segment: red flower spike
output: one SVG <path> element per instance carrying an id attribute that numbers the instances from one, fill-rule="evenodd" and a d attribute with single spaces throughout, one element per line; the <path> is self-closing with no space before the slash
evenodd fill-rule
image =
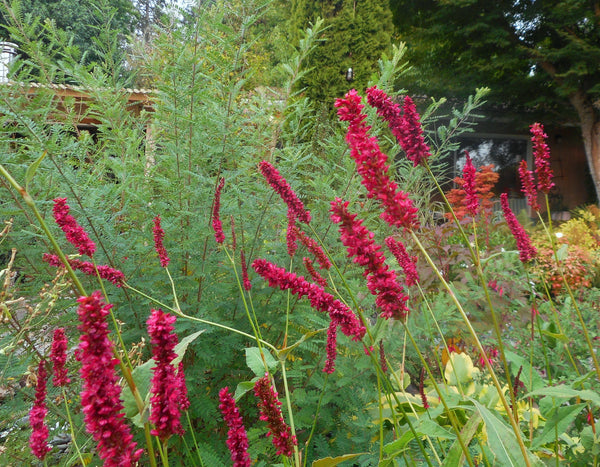
<path id="1" fill-rule="evenodd" d="M 46 393 L 47 373 L 45 368 L 46 360 L 41 360 L 38 365 L 36 389 L 35 394 L 35 400 L 29 414 L 29 422 L 32 429 L 29 442 L 30 447 L 32 452 L 38 459 L 43 461 L 46 455 L 51 449 L 47 442 L 49 431 L 45 423 L 45 417 L 48 411 L 45 403 Z"/>
<path id="2" fill-rule="evenodd" d="M 190 401 L 189 401 L 187 388 L 184 370 L 183 361 L 180 361 L 178 367 L 177 376 L 178 382 L 179 396 L 179 405 L 182 412 L 188 410 L 191 405 Z"/>
<path id="3" fill-rule="evenodd" d="M 51 352 L 51 359 L 53 363 L 53 386 L 58 387 L 67 385 L 71 382 L 68 376 L 68 371 L 65 367 L 67 357 L 66 353 L 67 349 L 67 340 L 65 335 L 64 328 L 59 328 L 54 331 Z"/>
<path id="4" fill-rule="evenodd" d="M 465 150 L 466 158 L 466 162 L 463 171 L 463 177 L 464 183 L 463 188 L 465 192 L 467 210 L 469 211 L 472 216 L 476 216 L 479 204 L 476 189 L 476 169 L 473 164 L 468 152 Z"/>
<path id="5" fill-rule="evenodd" d="M 255 384 L 254 389 L 255 396 L 259 399 L 258 406 L 260 410 L 260 419 L 267 422 L 269 429 L 267 436 L 272 436 L 272 442 L 277 450 L 277 454 L 291 457 L 294 452 L 294 448 L 297 444 L 296 437 L 291 434 L 291 430 L 284 420 L 280 408 L 281 403 L 278 398 L 278 394 L 274 390 L 270 383 L 268 375 L 263 376 L 265 377 L 259 379 Z"/>
<path id="6" fill-rule="evenodd" d="M 406 285 L 411 286 L 416 285 L 420 280 L 416 265 L 417 257 L 409 255 L 403 243 L 395 240 L 393 237 L 388 237 L 384 240 L 390 251 L 394 256 L 403 270 L 405 274 Z"/>
<path id="7" fill-rule="evenodd" d="M 224 186 L 225 180 L 224 178 L 221 178 L 219 183 L 215 191 L 214 199 L 213 203 L 212 222 L 213 229 L 215 233 L 215 239 L 218 244 L 223 244 L 225 239 L 222 224 L 220 217 L 220 202 L 221 192 Z"/>
<path id="8" fill-rule="evenodd" d="M 349 122 L 346 140 L 351 150 L 351 157 L 355 160 L 357 171 L 362 178 L 362 183 L 367 190 L 367 197 L 378 199 L 383 206 L 384 210 L 380 217 L 392 227 L 402 227 L 406 229 L 418 229 L 419 223 L 416 215 L 417 211 L 407 194 L 399 190 L 397 184 L 389 178 L 387 174 L 389 167 L 387 163 L 387 156 L 381 152 L 376 138 L 369 136 L 370 127 L 363 122 L 366 116 L 362 111 L 364 107 L 361 103 L 361 99 L 355 90 L 350 90 L 343 99 L 337 99 L 335 105 L 338 109 L 340 120 Z"/>
<path id="9" fill-rule="evenodd" d="M 219 393 L 219 399 L 220 401 L 219 408 L 228 427 L 228 432 L 227 445 L 230 451 L 233 467 L 251 467 L 251 460 L 247 452 L 249 445 L 246 431 L 241 416 L 233 398 L 229 392 L 228 387 L 223 387 Z"/>
<path id="10" fill-rule="evenodd" d="M 291 210 L 295 218 L 306 224 L 310 223 L 311 217 L 310 212 L 306 210 L 303 204 L 286 180 L 282 177 L 277 169 L 267 161 L 264 160 L 260 163 L 259 168 L 265 179 L 277 194 L 279 194 L 283 201 L 288 205 L 288 209 Z"/>
<path id="11" fill-rule="evenodd" d="M 520 260 L 524 263 L 532 259 L 536 256 L 537 252 L 525 230 L 518 221 L 516 217 L 510 208 L 508 201 L 508 197 L 507 193 L 502 193 L 500 197 L 502 210 L 508 226 L 516 241 L 520 256 Z"/>
<path id="12" fill-rule="evenodd" d="M 554 183 L 552 181 L 553 173 L 550 162 L 550 152 L 549 147 L 546 143 L 547 136 L 544 132 L 543 124 L 535 123 L 530 126 L 530 131 L 532 135 L 533 150 L 535 165 L 535 170 L 538 180 L 538 190 L 547 194 L 554 187 Z"/>
<path id="13" fill-rule="evenodd" d="M 70 208 L 66 202 L 66 198 L 57 198 L 53 200 L 54 202 L 53 213 L 55 221 L 57 224 L 63 231 L 67 239 L 72 245 L 76 247 L 81 255 L 87 255 L 91 258 L 95 252 L 96 247 L 93 241 L 92 242 L 84 229 L 78 224 L 74 217 L 69 214 Z"/>
<path id="14" fill-rule="evenodd" d="M 327 282 L 316 270 L 312 261 L 310 258 L 304 257 L 303 262 L 307 271 L 311 276 L 314 281 L 322 287 L 327 287 Z"/>
<path id="15" fill-rule="evenodd" d="M 288 224 L 286 232 L 286 239 L 287 249 L 289 256 L 293 258 L 296 252 L 298 247 L 297 242 L 297 237 L 296 218 L 293 210 L 289 208 L 287 213 L 288 219 Z"/>
<path id="16" fill-rule="evenodd" d="M 420 121 L 420 117 L 416 110 L 416 106 L 410 97 L 406 96 L 404 100 L 404 104 L 403 108 L 404 114 L 404 130 L 406 134 L 405 140 L 401 144 L 409 160 L 413 161 L 415 167 L 425 161 L 431 156 L 429 148 L 425 142 L 422 134 L 423 132 Z"/>
<path id="17" fill-rule="evenodd" d="M 79 348 L 76 354 L 77 360 L 81 362 L 80 374 L 83 381 L 81 396 L 81 402 L 86 428 L 96 442 L 99 457 L 104 460 L 104 467 L 131 467 L 136 465 L 143 451 L 142 449 L 137 449 L 131 433 L 124 419 L 123 406 L 120 399 L 121 387 L 115 370 L 118 360 L 113 357 L 113 345 L 108 337 L 109 333 L 106 319 L 110 312 L 111 305 L 103 304 L 101 292 L 95 291 L 91 296 L 79 298 L 78 316 L 81 324 L 77 327 L 81 333 Z"/>
<path id="18" fill-rule="evenodd" d="M 348 257 L 354 257 L 353 261 L 364 267 L 364 274 L 367 278 L 367 286 L 372 295 L 376 296 L 375 304 L 381 309 L 381 316 L 387 319 L 391 318 L 404 320 L 409 312 L 405 302 L 409 299 L 404 293 L 402 286 L 397 282 L 395 272 L 385 264 L 385 257 L 381 251 L 381 246 L 372 241 L 374 234 L 363 225 L 361 220 L 356 220 L 357 215 L 348 213 L 348 203 L 338 198 L 331 203 L 331 220 L 340 226 L 339 230 L 342 243 L 347 247 Z"/>
<path id="19" fill-rule="evenodd" d="M 539 211 L 540 207 L 537 200 L 537 190 L 535 184 L 533 173 L 528 168 L 526 160 L 521 160 L 520 165 L 519 163 L 518 171 L 522 186 L 522 191 L 526 196 L 528 205 L 535 211 Z"/>
<path id="20" fill-rule="evenodd" d="M 423 406 L 427 410 L 430 406 L 428 402 L 427 396 L 424 390 L 425 368 L 422 368 L 420 373 L 419 384 L 419 392 L 422 400 Z"/>
<path id="21" fill-rule="evenodd" d="M 170 261 L 166 250 L 163 244 L 163 241 L 165 233 L 161 226 L 161 219 L 160 215 L 154 218 L 154 222 L 153 233 L 155 248 L 158 255 L 161 266 L 162 267 L 166 268 Z"/>
<path id="22" fill-rule="evenodd" d="M 244 251 L 242 248 L 240 251 L 240 257 L 242 272 L 242 278 L 243 286 L 244 290 L 249 291 L 251 290 L 252 286 L 252 285 L 249 279 L 248 273 L 248 269 Z"/>
<path id="23" fill-rule="evenodd" d="M 96 269 L 98 270 L 98 274 L 101 278 L 113 283 L 116 287 L 121 287 L 125 280 L 124 274 L 122 272 L 107 265 L 100 265 L 95 268 L 93 263 L 76 259 L 69 259 L 68 261 L 73 270 L 79 270 L 87 275 L 94 276 L 96 275 Z M 65 267 L 58 256 L 45 253 L 42 259 L 50 265 L 56 267 Z"/>
<path id="24" fill-rule="evenodd" d="M 387 122 L 392 133 L 396 138 L 399 144 L 404 148 L 403 144 L 406 140 L 408 135 L 405 130 L 405 122 L 403 118 L 403 113 L 402 109 L 399 105 L 394 103 L 388 95 L 384 91 L 379 89 L 375 86 L 374 86 L 366 90 L 368 104 L 377 109 L 377 114 Z"/>
<path id="25" fill-rule="evenodd" d="M 327 357 L 325 365 L 322 371 L 328 374 L 332 374 L 335 370 L 335 362 L 337 355 L 337 325 L 332 319 L 328 328 L 327 334 L 327 338 L 326 353 Z"/>
<path id="26" fill-rule="evenodd" d="M 178 342 L 173 325 L 177 318 L 160 310 L 152 310 L 147 322 L 148 333 L 151 339 L 152 353 L 156 366 L 152 368 L 153 372 L 151 391 L 151 400 L 150 421 L 155 425 L 151 433 L 160 438 L 163 442 L 174 434 L 182 435 L 184 431 L 180 421 L 181 399 L 181 379 L 177 376 L 172 362 L 177 356 L 174 350 Z"/>
<path id="27" fill-rule="evenodd" d="M 297 228 L 296 229 L 296 233 L 297 237 L 303 245 L 307 248 L 310 253 L 312 253 L 319 264 L 321 269 L 327 269 L 327 270 L 331 268 L 331 263 L 329 259 L 317 241 L 312 238 L 308 236 L 304 232 Z"/>

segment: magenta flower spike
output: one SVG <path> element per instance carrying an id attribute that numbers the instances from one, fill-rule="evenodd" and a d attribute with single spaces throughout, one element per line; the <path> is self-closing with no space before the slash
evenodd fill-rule
<path id="1" fill-rule="evenodd" d="M 306 269 L 315 283 L 319 284 L 322 288 L 327 286 L 327 282 L 319 273 L 315 268 L 312 260 L 307 257 L 303 257 L 303 262 Z"/>
<path id="2" fill-rule="evenodd" d="M 519 165 L 518 171 L 522 186 L 522 191 L 525 195 L 527 200 L 528 205 L 535 211 L 539 211 L 540 207 L 537 200 L 538 195 L 533 174 L 533 171 L 528 170 L 527 161 L 522 159 Z"/>
<path id="3" fill-rule="evenodd" d="M 502 193 L 500 197 L 501 205 L 507 224 L 517 243 L 517 247 L 520 254 L 520 260 L 524 263 L 532 259 L 536 256 L 537 252 L 525 230 L 518 221 L 516 217 L 510 208 L 508 201 L 508 197 L 507 193 Z"/>
<path id="4" fill-rule="evenodd" d="M 363 122 L 367 115 L 362 112 L 364 106 L 355 90 L 350 90 L 343 99 L 337 99 L 335 105 L 338 109 L 338 113 L 340 120 L 349 122 L 346 140 L 351 150 L 351 156 L 356 163 L 357 171 L 362 178 L 362 183 L 367 190 L 367 197 L 379 200 L 384 209 L 380 217 L 392 227 L 402 227 L 410 230 L 418 228 L 419 223 L 416 215 L 417 211 L 407 194 L 399 190 L 397 184 L 388 177 L 387 173 L 389 169 L 387 162 L 387 156 L 381 152 L 376 138 L 369 136 L 370 127 Z"/>
<path id="5" fill-rule="evenodd" d="M 56 387 L 64 386 L 70 384 L 70 379 L 68 376 L 68 371 L 65 365 L 67 358 L 66 352 L 67 350 L 67 340 L 65 335 L 64 328 L 59 328 L 54 331 L 51 352 L 51 360 L 53 364 L 53 385 Z"/>
<path id="6" fill-rule="evenodd" d="M 415 167 L 425 161 L 431 156 L 429 148 L 425 142 L 423 136 L 423 132 L 420 121 L 420 117 L 416 110 L 416 107 L 412 99 L 407 95 L 404 100 L 404 104 L 403 108 L 404 114 L 404 123 L 406 136 L 402 146 L 406 153 L 409 160 L 413 161 Z"/>
<path id="7" fill-rule="evenodd" d="M 161 266 L 162 267 L 166 268 L 170 261 L 166 250 L 163 244 L 165 233 L 161 225 L 161 219 L 160 214 L 154 218 L 153 236 L 154 238 L 155 249 L 158 255 Z"/>
<path id="8" fill-rule="evenodd" d="M 319 264 L 321 269 L 325 269 L 327 270 L 331 268 L 331 263 L 329 259 L 317 241 L 310 237 L 304 232 L 296 227 L 296 233 L 297 237 L 300 241 L 315 258 Z"/>
<path id="9" fill-rule="evenodd" d="M 288 216 L 288 223 L 286 233 L 286 238 L 287 250 L 290 257 L 293 258 L 296 252 L 298 247 L 297 242 L 297 237 L 296 218 L 294 212 L 290 209 L 288 209 L 287 218 Z"/>
<path id="10" fill-rule="evenodd" d="M 479 204 L 478 197 L 476 190 L 476 169 L 467 151 L 465 151 L 466 161 L 463 171 L 463 177 L 464 183 L 463 187 L 465 194 L 466 207 L 472 216 L 476 216 Z"/>
<path id="11" fill-rule="evenodd" d="M 293 455 L 294 451 L 294 447 L 297 443 L 296 437 L 291 434 L 291 430 L 284 420 L 280 409 L 281 403 L 278 398 L 278 395 L 271 385 L 268 374 L 256 382 L 254 388 L 254 393 L 259 400 L 258 405 L 260 412 L 260 419 L 267 422 L 269 429 L 267 436 L 272 436 L 272 442 L 277 450 L 277 454 L 289 457 Z"/>
<path id="12" fill-rule="evenodd" d="M 125 280 L 124 274 L 120 271 L 107 265 L 99 265 L 95 267 L 92 262 L 85 261 L 81 261 L 77 259 L 69 259 L 68 261 L 72 269 L 80 271 L 87 275 L 94 276 L 96 275 L 96 269 L 98 270 L 98 274 L 101 278 L 113 283 L 116 287 L 121 287 Z M 45 253 L 42 259 L 50 265 L 56 267 L 65 267 L 58 256 Z"/>
<path id="13" fill-rule="evenodd" d="M 151 339 L 153 359 L 156 365 L 152 368 L 153 374 L 151 385 L 151 399 L 150 422 L 154 424 L 154 428 L 151 433 L 160 438 L 163 442 L 175 434 L 182 435 L 184 431 L 180 421 L 181 411 L 181 379 L 176 373 L 172 362 L 177 356 L 174 350 L 178 342 L 178 338 L 174 331 L 175 316 L 164 312 L 160 309 L 156 310 L 153 309 L 147 321 L 148 333 Z"/>
<path id="14" fill-rule="evenodd" d="M 95 252 L 96 247 L 93 241 L 92 242 L 84 229 L 78 224 L 74 217 L 69 214 L 70 208 L 66 202 L 66 198 L 57 198 L 53 200 L 54 202 L 53 213 L 55 221 L 64 233 L 67 239 L 72 245 L 76 247 L 81 255 L 87 255 L 91 258 Z"/>
<path id="15" fill-rule="evenodd" d="M 220 200 L 221 196 L 221 192 L 224 186 L 225 180 L 224 178 L 221 178 L 219 183 L 215 191 L 214 199 L 213 203 L 212 220 L 212 226 L 215 233 L 215 239 L 218 244 L 223 244 L 225 240 L 222 224 L 220 217 L 220 207 L 221 205 Z"/>
<path id="16" fill-rule="evenodd" d="M 233 467 L 251 467 L 251 460 L 247 452 L 249 446 L 247 434 L 238 408 L 234 399 L 229 392 L 228 387 L 223 387 L 219 393 L 219 398 L 220 402 L 219 407 L 224 420 L 228 427 L 227 443 L 231 456 Z"/>
<path id="17" fill-rule="evenodd" d="M 244 290 L 249 291 L 251 290 L 252 286 L 248 273 L 248 268 L 244 251 L 242 248 L 240 251 L 240 259 L 242 271 L 242 282 Z"/>
<path id="18" fill-rule="evenodd" d="M 416 263 L 417 257 L 409 255 L 403 243 L 394 239 L 393 237 L 388 237 L 384 240 L 390 251 L 394 256 L 403 270 L 405 274 L 406 285 L 411 286 L 416 285 L 420 280 L 418 272 L 416 268 Z"/>
<path id="19" fill-rule="evenodd" d="M 331 220 L 335 223 L 340 225 L 339 230 L 342 243 L 347 247 L 348 257 L 352 257 L 353 261 L 364 267 L 364 274 L 367 278 L 367 286 L 372 295 L 376 296 L 375 304 L 381 309 L 381 316 L 386 319 L 390 318 L 404 320 L 409 312 L 405 302 L 409 299 L 404 293 L 402 286 L 397 282 L 395 272 L 385 264 L 385 257 L 381 251 L 381 246 L 373 241 L 374 234 L 363 225 L 361 220 L 356 218 L 356 214 L 348 213 L 348 203 L 337 197 L 331 204 Z"/>
<path id="20" fill-rule="evenodd" d="M 335 362 L 337 355 L 337 325 L 335 321 L 331 320 L 328 329 L 327 333 L 326 356 L 326 362 L 323 371 L 328 374 L 332 374 L 335 370 Z"/>
<path id="21" fill-rule="evenodd" d="M 535 166 L 535 170 L 538 180 L 538 191 L 548 194 L 554 186 L 552 181 L 553 173 L 550 162 L 550 152 L 549 147 L 546 142 L 547 135 L 544 132 L 543 124 L 535 123 L 530 126 L 530 131 L 532 135 L 533 150 Z"/>
<path id="22" fill-rule="evenodd" d="M 81 396 L 81 402 L 86 428 L 96 442 L 99 457 L 104 460 L 104 467 L 132 467 L 136 465 L 143 451 L 137 448 L 129 428 L 124 419 L 123 406 L 120 399 L 121 389 L 118 376 L 115 371 L 118 361 L 113 355 L 113 345 L 109 338 L 107 319 L 112 305 L 103 304 L 101 292 L 96 291 L 87 297 L 83 296 L 78 299 L 78 314 L 81 325 L 77 326 L 81 333 L 79 347 L 75 357 L 81 362 L 80 374 L 83 380 Z"/>
<path id="23" fill-rule="evenodd" d="M 41 360 L 38 365 L 36 389 L 35 394 L 35 400 L 29 414 L 29 422 L 32 429 L 29 442 L 32 453 L 40 460 L 44 460 L 45 456 L 51 449 L 47 442 L 49 435 L 49 430 L 45 423 L 45 417 L 48 412 L 45 401 L 46 395 L 47 373 L 45 368 L 46 360 Z"/>

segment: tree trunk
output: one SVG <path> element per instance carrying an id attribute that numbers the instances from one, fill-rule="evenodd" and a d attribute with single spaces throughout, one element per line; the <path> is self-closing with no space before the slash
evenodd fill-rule
<path id="1" fill-rule="evenodd" d="M 577 91 L 568 98 L 578 113 L 586 157 L 593 182 L 596 196 L 596 200 L 600 203 L 600 116 L 589 97 L 582 91 Z"/>

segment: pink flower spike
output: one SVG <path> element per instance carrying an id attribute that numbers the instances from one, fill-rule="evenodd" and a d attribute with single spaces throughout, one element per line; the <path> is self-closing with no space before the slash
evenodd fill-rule
<path id="1" fill-rule="evenodd" d="M 420 117 L 416 110 L 416 107 L 412 99 L 407 95 L 404 100 L 404 131 L 406 134 L 405 140 L 401 144 L 409 160 L 413 161 L 415 167 L 425 161 L 431 156 L 429 148 L 425 142 L 422 133 L 423 133 L 420 121 Z"/>
<path id="2" fill-rule="evenodd" d="M 255 396 L 259 399 L 258 406 L 260 410 L 260 419 L 267 422 L 269 429 L 267 436 L 272 436 L 272 442 L 277 450 L 277 454 L 291 457 L 294 452 L 294 448 L 297 444 L 296 437 L 291 434 L 291 430 L 284 420 L 280 408 L 281 402 L 279 401 L 277 392 L 273 388 L 269 380 L 269 376 L 265 375 L 264 377 L 259 379 L 255 384 L 254 389 Z"/>
<path id="3" fill-rule="evenodd" d="M 113 345 L 109 338 L 107 319 L 112 305 L 103 304 L 101 292 L 96 291 L 87 297 L 83 296 L 78 299 L 79 306 L 77 311 L 81 325 L 77 326 L 81 333 L 80 342 L 76 357 L 81 363 L 80 374 L 83 380 L 81 396 L 81 402 L 86 428 L 96 442 L 99 457 L 104 460 L 104 467 L 132 467 L 136 465 L 143 451 L 137 448 L 129 428 L 124 419 L 123 406 L 120 398 L 121 388 L 115 368 L 119 361 L 113 357 Z"/>
<path id="4" fill-rule="evenodd" d="M 246 431 L 241 416 L 233 398 L 229 392 L 228 387 L 223 387 L 219 393 L 219 408 L 222 414 L 224 420 L 228 427 L 228 432 L 227 445 L 230 451 L 233 467 L 251 467 L 251 460 L 247 452 L 249 445 Z"/>
<path id="5" fill-rule="evenodd" d="M 240 252 L 240 257 L 242 272 L 242 278 L 243 286 L 244 290 L 249 291 L 251 290 L 252 286 L 248 274 L 248 269 L 245 254 L 243 249 L 241 249 Z"/>
<path id="6" fill-rule="evenodd" d="M 328 328 L 327 335 L 326 353 L 327 357 L 325 365 L 323 371 L 328 374 L 332 374 L 335 370 L 335 362 L 337 355 L 337 325 L 332 319 Z"/>
<path id="7" fill-rule="evenodd" d="M 465 150 L 466 162 L 463 171 L 463 177 L 464 183 L 463 187 L 465 194 L 466 207 L 473 217 L 477 214 L 479 204 L 476 189 L 476 169 L 473 164 L 468 152 Z"/>
<path id="8" fill-rule="evenodd" d="M 163 241 L 165 233 L 161 226 L 161 219 L 160 214 L 154 218 L 154 223 L 153 232 L 155 248 L 160 260 L 161 267 L 166 268 L 168 265 L 170 260 L 168 256 L 167 252 L 163 244 Z"/>
<path id="9" fill-rule="evenodd" d="M 120 288 L 125 281 L 124 273 L 107 265 L 100 265 L 95 268 L 93 263 L 76 259 L 69 259 L 68 261 L 70 266 L 75 270 L 79 270 L 87 275 L 94 276 L 96 275 L 96 268 L 98 271 L 98 275 L 102 278 L 112 283 Z M 56 267 L 65 267 L 58 256 L 45 253 L 42 259 L 50 265 Z"/>
<path id="10" fill-rule="evenodd" d="M 70 379 L 68 376 L 68 371 L 65 366 L 67 358 L 66 352 L 67 350 L 67 340 L 65 335 L 64 328 L 59 328 L 54 331 L 51 352 L 51 359 L 53 363 L 53 385 L 56 387 L 64 386 L 70 383 Z"/>
<path id="11" fill-rule="evenodd" d="M 303 256 L 303 262 L 307 271 L 308 271 L 314 281 L 322 287 L 327 287 L 327 282 L 319 273 L 315 268 L 313 263 L 311 259 Z"/>
<path id="12" fill-rule="evenodd" d="M 220 217 L 220 208 L 221 204 L 220 202 L 221 192 L 223 188 L 225 183 L 225 179 L 221 178 L 215 192 L 213 204 L 212 220 L 212 224 L 215 235 L 215 239 L 218 244 L 223 244 L 225 239 L 222 224 Z"/>
<path id="13" fill-rule="evenodd" d="M 176 374 L 172 362 L 177 356 L 174 350 L 178 342 L 173 325 L 177 318 L 160 310 L 152 310 L 147 322 L 148 333 L 151 339 L 153 360 L 157 365 L 152 368 L 153 372 L 151 391 L 151 400 L 150 421 L 155 425 L 151 433 L 160 438 L 163 442 L 174 434 L 182 435 L 184 431 L 180 421 L 181 397 L 181 381 Z"/>
<path id="14" fill-rule="evenodd" d="M 378 89 L 376 86 L 366 89 L 368 104 L 377 109 L 377 114 L 387 122 L 391 131 L 401 145 L 406 139 L 407 135 L 405 131 L 405 126 L 403 118 L 403 112 L 400 106 L 392 101 L 390 97 L 382 90 Z"/>
<path id="15" fill-rule="evenodd" d="M 329 270 L 331 267 L 331 263 L 329 259 L 317 241 L 307 235 L 302 231 L 296 227 L 296 235 L 303 245 L 307 248 L 310 253 L 312 253 L 319 264 L 321 269 Z"/>
<path id="16" fill-rule="evenodd" d="M 264 160 L 260 163 L 259 168 L 265 179 L 277 194 L 279 194 L 283 201 L 288 205 L 288 209 L 291 210 L 295 218 L 306 224 L 308 224 L 311 220 L 310 212 L 306 210 L 303 204 L 286 180 L 282 177 L 277 169 L 267 161 Z"/>
<path id="17" fill-rule="evenodd" d="M 357 220 L 355 214 L 348 213 L 348 203 L 337 197 L 331 204 L 331 220 L 335 223 L 340 225 L 339 230 L 342 243 L 347 247 L 348 257 L 354 257 L 353 261 L 364 267 L 364 274 L 367 278 L 367 286 L 372 295 L 376 296 L 375 304 L 381 309 L 381 317 L 387 319 L 391 318 L 403 320 L 407 317 L 408 311 L 406 304 L 407 298 L 402 287 L 397 281 L 395 272 L 385 264 L 385 257 L 381 251 L 381 246 L 372 241 L 374 234 L 363 225 L 361 219 Z"/>
<path id="18" fill-rule="evenodd" d="M 288 219 L 288 224 L 286 232 L 286 238 L 287 250 L 290 257 L 293 258 L 296 252 L 298 247 L 297 242 L 297 237 L 296 218 L 294 212 L 289 208 L 287 213 Z"/>
<path id="19" fill-rule="evenodd" d="M 405 275 L 406 285 L 411 286 L 416 285 L 420 280 L 416 265 L 417 257 L 409 255 L 403 243 L 394 239 L 393 237 L 388 237 L 384 240 L 390 251 L 394 256 L 403 270 Z"/>
<path id="20" fill-rule="evenodd" d="M 69 214 L 70 208 L 66 202 L 66 198 L 57 198 L 53 200 L 54 202 L 53 213 L 55 221 L 57 224 L 63 231 L 67 239 L 72 245 L 76 247 L 81 255 L 87 255 L 91 258 L 95 252 L 96 247 L 93 241 L 91 241 L 84 229 L 78 224 L 74 217 Z"/>
<path id="21" fill-rule="evenodd" d="M 516 241 L 520 256 L 520 260 L 524 263 L 532 259 L 536 256 L 537 252 L 525 230 L 518 221 L 516 217 L 510 208 L 508 201 L 508 197 L 507 193 L 502 193 L 500 197 L 502 210 L 508 226 Z"/>
<path id="22" fill-rule="evenodd" d="M 519 163 L 518 171 L 522 186 L 522 191 L 526 196 L 528 205 L 535 211 L 539 211 L 540 207 L 537 200 L 537 196 L 538 196 L 533 174 L 528 168 L 526 160 L 521 160 L 520 165 Z"/>
<path id="23" fill-rule="evenodd" d="M 48 411 L 45 403 L 46 393 L 47 373 L 45 368 L 46 360 L 41 360 L 38 365 L 36 389 L 35 394 L 35 400 L 29 414 L 29 422 L 32 429 L 29 442 L 32 452 L 38 459 L 43 461 L 46 455 L 51 449 L 47 442 L 49 431 L 45 423 L 45 417 Z"/>
<path id="24" fill-rule="evenodd" d="M 180 395 L 179 400 L 179 404 L 181 411 L 187 411 L 191 405 L 190 401 L 189 401 L 187 388 L 184 370 L 183 362 L 184 361 L 180 360 L 177 373 L 179 394 Z"/>
<path id="25" fill-rule="evenodd" d="M 532 136 L 531 140 L 533 144 L 533 150 L 535 165 L 535 169 L 538 179 L 538 190 L 547 194 L 554 187 L 554 183 L 552 181 L 553 173 L 550 162 L 550 151 L 549 147 L 546 143 L 547 136 L 544 132 L 543 124 L 535 123 L 531 125 L 530 129 Z"/>

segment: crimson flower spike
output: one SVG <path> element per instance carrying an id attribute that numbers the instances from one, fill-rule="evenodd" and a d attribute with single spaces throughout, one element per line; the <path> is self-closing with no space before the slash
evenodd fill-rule
<path id="1" fill-rule="evenodd" d="M 228 428 L 227 441 L 227 445 L 230 451 L 233 467 L 251 467 L 251 460 L 247 452 L 249 446 L 247 434 L 238 408 L 233 397 L 229 392 L 229 387 L 223 387 L 219 393 L 219 408 L 222 414 L 224 420 Z"/>
<path id="2" fill-rule="evenodd" d="M 535 169 L 538 180 L 538 190 L 547 194 L 554 187 L 554 183 L 552 181 L 553 174 L 550 162 L 550 152 L 549 147 L 546 143 L 547 136 L 544 132 L 543 124 L 535 123 L 531 125 L 530 129 L 532 136 L 531 140 L 533 144 L 533 150 L 535 165 Z"/>
<path id="3" fill-rule="evenodd" d="M 538 193 L 536 188 L 534 179 L 533 172 L 528 169 L 527 161 L 522 159 L 519 165 L 518 171 L 522 186 L 522 191 L 525 195 L 527 200 L 528 205 L 535 211 L 539 211 L 540 207 L 537 200 Z"/>
<path id="4" fill-rule="evenodd" d="M 354 257 L 353 261 L 364 267 L 364 274 L 367 278 L 367 286 L 372 295 L 376 296 L 375 304 L 381 309 L 381 316 L 386 319 L 390 318 L 404 320 L 409 312 L 405 302 L 409 299 L 404 293 L 403 287 L 397 282 L 395 272 L 385 264 L 385 257 L 381 251 L 381 247 L 372 240 L 374 234 L 365 227 L 360 219 L 356 219 L 356 214 L 350 214 L 347 208 L 349 203 L 337 198 L 331 204 L 331 220 L 335 223 L 340 225 L 339 230 L 342 243 L 346 246 L 349 257 Z"/>
<path id="5" fill-rule="evenodd" d="M 295 218 L 304 223 L 307 224 L 311 221 L 311 216 L 309 211 L 305 209 L 304 205 L 293 190 L 287 181 L 283 178 L 275 167 L 264 159 L 259 166 L 260 171 L 266 180 L 276 193 L 279 194 L 283 201 L 288 205 L 288 209 L 291 211 Z"/>
<path id="6" fill-rule="evenodd" d="M 476 189 L 476 169 L 467 151 L 465 151 L 466 161 L 463 171 L 463 177 L 464 183 L 463 188 L 465 192 L 465 198 L 467 210 L 469 211 L 472 216 L 476 216 L 479 204 Z"/>
<path id="7" fill-rule="evenodd" d="M 387 173 L 389 169 L 387 162 L 387 156 L 381 152 L 376 138 L 369 136 L 370 127 L 364 123 L 366 116 L 362 111 L 364 106 L 361 102 L 361 98 L 354 90 L 350 90 L 343 99 L 337 99 L 335 105 L 338 109 L 338 113 L 340 120 L 349 122 L 346 140 L 351 150 L 351 157 L 355 160 L 357 171 L 362 178 L 362 183 L 367 190 L 367 196 L 378 200 L 382 203 L 384 210 L 380 217 L 392 227 L 401 227 L 411 230 L 418 228 L 419 223 L 416 215 L 417 211 L 407 194 L 398 189 L 397 184 L 388 177 Z"/>
<path id="8" fill-rule="evenodd" d="M 158 255 L 161 266 L 162 267 L 166 268 L 170 261 L 166 250 L 163 244 L 163 241 L 165 233 L 161 226 L 161 219 L 160 214 L 154 218 L 153 236 L 154 240 L 155 248 Z"/>
<path id="9" fill-rule="evenodd" d="M 221 244 L 224 243 L 225 238 L 223 230 L 222 223 L 220 217 L 220 202 L 221 192 L 224 186 L 225 180 L 224 178 L 221 178 L 219 183 L 215 191 L 213 206 L 212 219 L 212 223 L 213 229 L 215 233 L 215 238 L 216 242 Z"/>
<path id="10" fill-rule="evenodd" d="M 388 237 L 384 240 L 390 251 L 394 256 L 403 270 L 405 274 L 406 285 L 411 286 L 416 285 L 420 280 L 416 265 L 417 257 L 409 255 L 403 243 L 394 239 L 393 237 Z"/>
<path id="11" fill-rule="evenodd" d="M 517 247 L 520 254 L 520 260 L 524 263 L 532 259 L 536 256 L 537 252 L 526 232 L 519 222 L 509 206 L 507 193 L 502 193 L 500 197 L 501 205 L 507 224 L 517 243 Z"/>
<path id="12" fill-rule="evenodd" d="M 66 202 L 66 198 L 57 198 L 53 200 L 54 202 L 53 213 L 55 221 L 64 233 L 67 239 L 72 245 L 76 247 L 81 255 L 87 255 L 91 258 L 95 252 L 96 247 L 93 241 L 92 242 L 84 229 L 79 225 L 74 217 L 69 214 L 70 208 Z"/>
<path id="13" fill-rule="evenodd" d="M 68 371 L 65 365 L 67 358 L 66 352 L 67 350 L 67 339 L 63 328 L 58 328 L 54 331 L 51 352 L 51 358 L 53 365 L 53 385 L 56 387 L 64 386 L 70 384 L 70 379 L 68 376 Z"/>
<path id="14" fill-rule="evenodd" d="M 74 270 L 78 270 L 87 275 L 95 276 L 97 270 L 100 277 L 112 283 L 117 287 L 121 287 L 125 281 L 125 277 L 122 272 L 107 265 L 99 265 L 95 267 L 92 262 L 85 261 L 81 261 L 77 259 L 68 259 L 69 264 Z M 45 253 L 42 259 L 50 265 L 56 267 L 64 267 L 64 265 L 58 256 Z"/>
<path id="15" fill-rule="evenodd" d="M 29 442 L 32 453 L 39 459 L 43 461 L 47 453 L 52 449 L 47 442 L 49 431 L 45 423 L 45 417 L 48 411 L 45 403 L 46 395 L 47 373 L 45 367 L 46 362 L 42 359 L 39 363 L 38 367 L 36 388 L 35 395 L 35 400 L 29 414 L 29 421 L 32 431 Z"/>

